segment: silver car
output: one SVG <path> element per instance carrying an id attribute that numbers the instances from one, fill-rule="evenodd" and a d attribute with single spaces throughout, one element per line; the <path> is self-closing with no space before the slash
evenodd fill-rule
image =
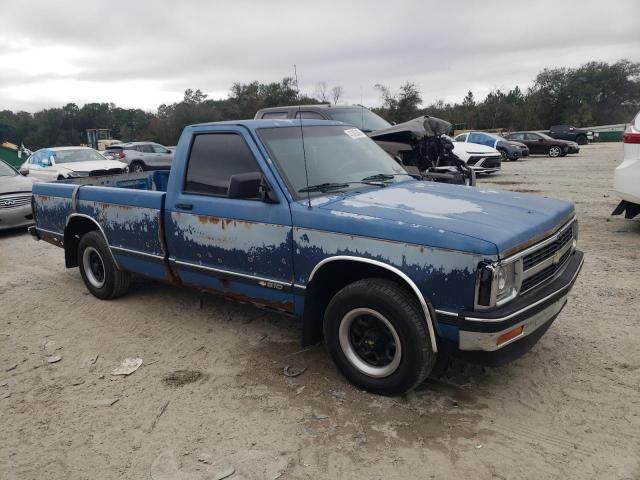
<path id="1" fill-rule="evenodd" d="M 31 205 L 31 192 L 33 183 L 37 183 L 37 180 L 23 176 L 10 166 L 0 160 L 0 230 L 4 230 L 14 228 L 26 226 L 34 223 Z"/>
<path id="2" fill-rule="evenodd" d="M 129 166 L 130 171 L 136 173 L 140 173 L 147 170 L 163 170 L 170 169 L 174 155 L 174 151 L 157 143 L 151 142 L 130 142 L 128 143 L 111 145 L 105 150 L 105 155 L 111 155 L 116 159 L 122 162 L 126 162 Z"/>

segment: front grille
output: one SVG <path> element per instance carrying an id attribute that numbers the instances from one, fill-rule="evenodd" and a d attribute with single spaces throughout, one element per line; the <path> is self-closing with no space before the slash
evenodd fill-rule
<path id="1" fill-rule="evenodd" d="M 467 164 L 471 166 L 476 165 L 480 160 L 485 159 L 485 160 L 482 166 L 487 167 L 491 167 L 499 165 L 501 158 L 500 156 L 476 155 L 474 156 L 470 156 L 469 160 L 468 160 Z"/>
<path id="2" fill-rule="evenodd" d="M 533 275 L 523 280 L 521 287 L 521 292 L 525 292 L 553 277 L 556 273 L 562 269 L 572 253 L 572 249 L 568 249 L 562 256 L 557 264 L 556 263 L 552 264 Z"/>
<path id="3" fill-rule="evenodd" d="M 115 175 L 124 173 L 124 170 L 119 168 L 112 168 L 114 169 L 110 169 L 94 170 L 89 173 L 89 176 L 96 176 Z"/>
<path id="4" fill-rule="evenodd" d="M 573 224 L 565 229 L 556 240 L 527 255 L 523 259 L 523 271 L 525 272 L 545 260 L 552 257 L 568 243 L 574 240 L 574 224 Z"/>
<path id="5" fill-rule="evenodd" d="M 31 194 L 22 194 L 18 195 L 12 195 L 4 196 L 0 197 L 0 209 L 13 208 L 24 206 L 30 204 L 31 200 Z"/>

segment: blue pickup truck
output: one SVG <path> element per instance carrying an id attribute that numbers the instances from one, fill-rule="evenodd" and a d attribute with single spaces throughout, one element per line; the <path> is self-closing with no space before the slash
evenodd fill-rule
<path id="1" fill-rule="evenodd" d="M 305 345 L 323 339 L 339 370 L 356 385 L 374 393 L 396 395 L 414 388 L 429 375 L 438 357 L 451 356 L 486 365 L 500 365 L 524 354 L 537 342 L 561 311 L 583 263 L 583 253 L 576 249 L 578 230 L 572 203 L 538 196 L 430 182 L 413 177 L 360 130 L 339 122 L 312 120 L 250 120 L 189 126 L 182 133 L 171 170 L 40 183 L 33 186 L 33 207 L 36 224 L 29 231 L 35 237 L 63 248 L 67 268 L 78 267 L 88 290 L 99 299 L 113 299 L 126 293 L 132 275 L 217 293 L 229 298 L 300 317 Z"/>

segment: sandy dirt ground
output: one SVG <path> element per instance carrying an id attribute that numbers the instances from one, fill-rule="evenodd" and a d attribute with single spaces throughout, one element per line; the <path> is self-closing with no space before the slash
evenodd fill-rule
<path id="1" fill-rule="evenodd" d="M 611 190 L 613 170 L 623 156 L 621 143 L 584 146 L 580 155 L 556 159 L 537 157 L 504 164 L 502 173 L 480 181 L 484 186 L 553 196 L 575 201 L 580 223 L 580 247 L 586 252 L 586 263 L 562 315 L 529 354 L 507 366 L 490 370 L 457 363 L 404 398 L 375 397 L 351 386 L 334 368 L 322 345 L 301 351 L 299 325 L 295 320 L 193 291 L 138 281 L 127 296 L 115 301 L 99 301 L 87 293 L 77 269 L 65 270 L 62 250 L 18 232 L 0 233 L 0 479 L 215 479 L 232 473 L 231 479 L 367 478 L 476 479 L 639 479 L 640 472 L 640 221 L 609 216 L 618 201 Z M 142 357 L 144 364 L 129 377 L 115 376 L 110 373 L 126 357 Z M 285 366 L 307 369 L 295 379 L 282 375 Z"/>

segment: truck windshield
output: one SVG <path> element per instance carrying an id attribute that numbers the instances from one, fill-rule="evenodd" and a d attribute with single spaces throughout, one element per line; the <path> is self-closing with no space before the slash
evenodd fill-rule
<path id="1" fill-rule="evenodd" d="M 391 124 L 376 114 L 365 108 L 349 108 L 347 109 L 333 109 L 328 111 L 332 119 L 356 126 L 365 132 L 371 132 L 390 127 Z"/>
<path id="2" fill-rule="evenodd" d="M 56 163 L 70 163 L 75 162 L 98 161 L 103 161 L 107 159 L 98 152 L 91 149 L 81 148 L 83 149 L 78 149 L 58 150 L 53 152 Z"/>
<path id="3" fill-rule="evenodd" d="M 267 148 L 280 173 L 284 177 L 293 196 L 298 199 L 307 196 L 302 194 L 309 186 L 322 185 L 336 186 L 335 190 L 345 191 L 364 187 L 360 182 L 370 176 L 384 179 L 385 183 L 404 181 L 411 178 L 403 168 L 373 141 L 357 128 L 345 126 L 304 126 L 304 155 L 300 126 L 290 127 L 266 128 L 258 129 L 258 135 Z M 319 190 L 309 194 L 321 195 L 327 191 Z M 305 157 L 306 155 L 307 172 L 305 172 Z"/>

